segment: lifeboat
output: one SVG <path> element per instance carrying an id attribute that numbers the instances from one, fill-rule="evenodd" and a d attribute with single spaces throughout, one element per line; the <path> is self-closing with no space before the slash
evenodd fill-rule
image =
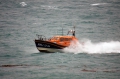
<path id="1" fill-rule="evenodd" d="M 36 47 L 40 52 L 51 53 L 60 52 L 64 52 L 61 50 L 69 46 L 70 46 L 72 40 L 73 41 L 78 41 L 78 40 L 75 36 L 75 30 L 71 30 L 67 32 L 69 33 L 66 35 L 60 35 L 54 36 L 48 39 L 43 35 L 38 35 L 37 34 L 38 38 L 34 40 Z M 71 33 L 72 33 L 72 35 L 68 35 Z"/>

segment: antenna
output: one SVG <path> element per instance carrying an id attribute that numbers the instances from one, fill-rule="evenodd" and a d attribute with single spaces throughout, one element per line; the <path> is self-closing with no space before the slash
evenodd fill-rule
<path id="1" fill-rule="evenodd" d="M 62 37 L 63 35 L 63 25 L 62 27 Z"/>
<path id="2" fill-rule="evenodd" d="M 73 32 L 73 36 L 75 36 L 75 26 L 73 26 L 73 30 L 74 28 Z"/>
<path id="3" fill-rule="evenodd" d="M 75 26 L 73 26 L 74 30 L 75 32 Z"/>

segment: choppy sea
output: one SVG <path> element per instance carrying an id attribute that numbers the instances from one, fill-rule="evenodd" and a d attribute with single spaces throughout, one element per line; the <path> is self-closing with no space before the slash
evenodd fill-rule
<path id="1" fill-rule="evenodd" d="M 0 0 L 0 79 L 119 79 L 120 77 L 120 0 Z M 64 49 L 65 53 L 55 52 L 57 53 L 45 53 L 39 52 L 36 48 L 34 43 L 34 39 L 37 38 L 36 35 L 37 34 L 43 35 L 47 37 L 50 37 L 60 33 L 62 28 L 64 29 L 63 31 L 64 35 L 73 27 L 71 26 L 76 26 L 76 36 L 79 40 L 79 43 L 74 46 L 71 46 Z M 82 42 L 85 45 L 81 45 Z"/>

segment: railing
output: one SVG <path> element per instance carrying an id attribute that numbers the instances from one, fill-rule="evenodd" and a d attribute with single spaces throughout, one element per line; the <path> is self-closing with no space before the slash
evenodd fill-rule
<path id="1" fill-rule="evenodd" d="M 36 35 L 38 38 L 38 40 L 41 40 L 46 41 L 47 40 L 45 36 L 44 35 L 40 35 L 36 34 Z"/>

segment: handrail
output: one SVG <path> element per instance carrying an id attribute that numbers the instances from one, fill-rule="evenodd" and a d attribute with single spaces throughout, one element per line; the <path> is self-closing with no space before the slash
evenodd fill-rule
<path id="1" fill-rule="evenodd" d="M 38 40 L 41 40 L 46 41 L 47 40 L 45 36 L 44 35 L 40 35 L 36 34 L 36 35 L 38 38 Z"/>

